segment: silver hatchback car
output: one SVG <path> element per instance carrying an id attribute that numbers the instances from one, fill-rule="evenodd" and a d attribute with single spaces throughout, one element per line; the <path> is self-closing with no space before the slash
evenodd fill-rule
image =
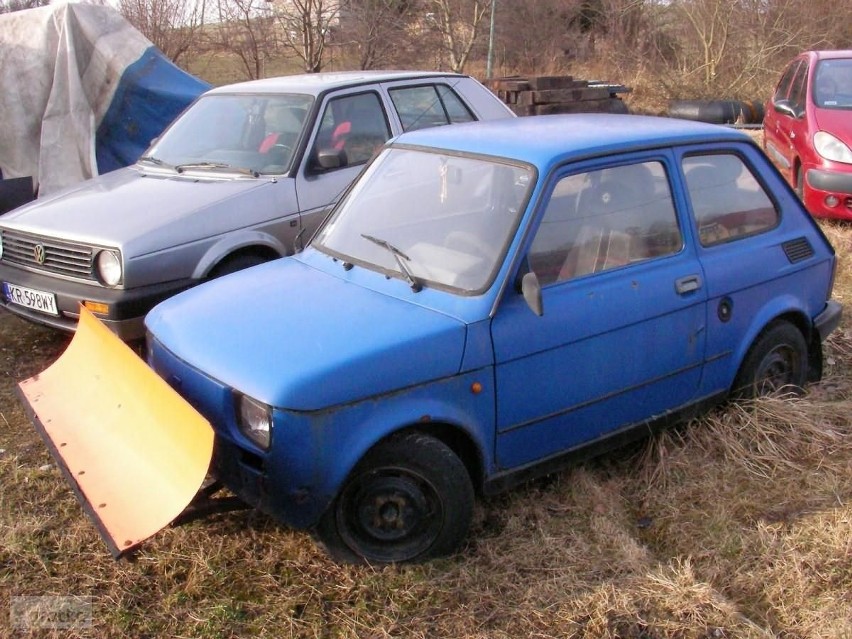
<path id="1" fill-rule="evenodd" d="M 5 309 L 31 321 L 69 331 L 75 330 L 81 306 L 88 308 L 124 340 L 136 340 L 144 335 L 143 317 L 156 303 L 203 281 L 295 252 L 309 239 L 331 205 L 357 175 L 363 165 L 385 141 L 405 131 L 454 123 L 514 117 L 512 113 L 494 94 L 471 77 L 452 73 L 400 72 L 350 72 L 288 76 L 214 88 L 195 101 L 132 166 L 97 177 L 51 197 L 43 198 L 0 217 L 0 303 Z"/>

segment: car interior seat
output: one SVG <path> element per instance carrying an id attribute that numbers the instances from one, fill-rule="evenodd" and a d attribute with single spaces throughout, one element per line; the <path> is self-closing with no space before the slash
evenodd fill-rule
<path id="1" fill-rule="evenodd" d="M 653 189 L 654 179 L 649 169 L 645 165 L 637 164 L 609 169 L 589 174 L 590 181 L 578 196 L 574 225 L 576 236 L 557 277 L 561 280 L 604 270 L 629 263 L 636 252 L 642 256 L 644 252 L 638 245 L 642 240 L 626 231 L 632 226 L 631 218 L 641 214 L 642 207 L 653 201 Z"/>
<path id="2" fill-rule="evenodd" d="M 348 130 L 338 135 L 337 128 L 333 136 L 333 145 L 342 144 L 341 148 L 346 152 L 347 162 L 351 164 L 361 163 L 370 159 L 375 152 L 389 137 L 388 127 L 381 110 L 377 105 L 354 103 L 348 114 Z M 334 140 L 335 135 L 339 140 Z"/>

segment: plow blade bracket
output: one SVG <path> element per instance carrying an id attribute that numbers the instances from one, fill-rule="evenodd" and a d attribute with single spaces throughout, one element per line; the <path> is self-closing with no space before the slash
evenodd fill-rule
<path id="1" fill-rule="evenodd" d="M 64 353 L 45 371 L 19 384 L 19 392 L 32 420 L 86 511 L 116 558 L 130 551 L 175 519 L 191 501 L 204 481 L 213 451 L 213 430 L 208 422 L 116 336 L 89 312 L 82 308 L 76 334 Z"/>

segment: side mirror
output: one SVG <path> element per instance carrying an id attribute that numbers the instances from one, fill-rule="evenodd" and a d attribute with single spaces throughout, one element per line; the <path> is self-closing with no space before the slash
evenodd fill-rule
<path id="1" fill-rule="evenodd" d="M 318 151 L 315 164 L 318 169 L 326 170 L 336 169 L 347 165 L 347 159 L 345 151 L 341 149 L 339 150 L 332 148 L 323 148 Z"/>
<path id="2" fill-rule="evenodd" d="M 774 110 L 777 112 L 792 118 L 797 119 L 802 116 L 802 111 L 796 108 L 786 99 L 776 101 L 773 105 Z"/>
<path id="3" fill-rule="evenodd" d="M 524 274 L 521 283 L 521 292 L 527 304 L 534 313 L 538 316 L 543 316 L 543 306 L 541 290 L 541 286 L 535 273 L 530 271 Z"/>

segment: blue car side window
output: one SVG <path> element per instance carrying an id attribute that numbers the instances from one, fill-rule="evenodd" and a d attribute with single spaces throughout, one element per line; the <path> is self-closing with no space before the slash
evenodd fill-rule
<path id="1" fill-rule="evenodd" d="M 689 155 L 682 162 L 694 217 L 702 246 L 707 247 L 763 232 L 775 227 L 780 217 L 773 203 L 753 174 L 738 156 L 731 154 Z"/>
<path id="2" fill-rule="evenodd" d="M 655 161 L 619 166 L 566 176 L 557 183 L 552 193 L 529 255 L 530 265 L 542 284 L 566 280 L 619 267 L 676 252 L 682 247 L 682 236 L 678 225 L 669 185 L 663 165 Z"/>

